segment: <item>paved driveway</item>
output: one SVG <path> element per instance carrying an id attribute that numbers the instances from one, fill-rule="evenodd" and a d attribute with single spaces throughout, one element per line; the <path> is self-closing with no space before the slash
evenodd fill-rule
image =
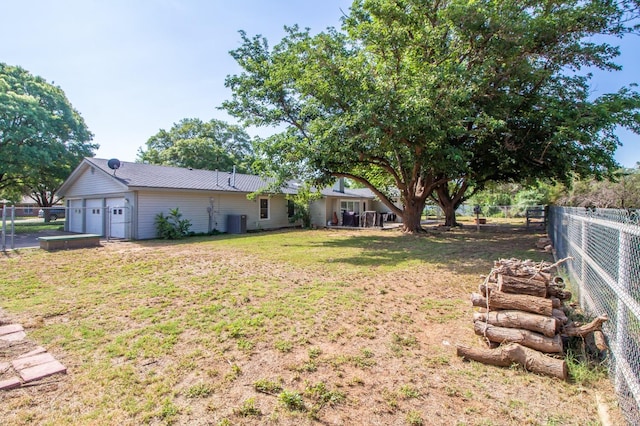
<path id="1" fill-rule="evenodd" d="M 6 245 L 5 249 L 8 250 L 13 248 L 17 249 L 24 248 L 30 248 L 39 247 L 39 237 L 61 235 L 71 234 L 70 233 L 62 231 L 49 230 L 51 231 L 42 231 L 34 233 L 25 233 L 15 234 L 12 248 L 12 242 L 11 235 L 7 234 L 5 243 Z M 2 244 L 2 240 L 0 240 L 0 250 L 3 250 Z"/>

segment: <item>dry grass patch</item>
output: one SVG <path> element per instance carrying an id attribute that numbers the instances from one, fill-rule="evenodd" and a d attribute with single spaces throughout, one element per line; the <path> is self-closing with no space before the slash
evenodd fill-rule
<path id="1" fill-rule="evenodd" d="M 455 355 L 454 343 L 476 344 L 471 321 L 472 309 L 467 299 L 497 257 L 517 257 L 549 260 L 548 256 L 533 249 L 538 236 L 518 228 L 484 230 L 466 229 L 447 232 L 432 230 L 421 236 L 407 236 L 395 231 L 294 231 L 189 239 L 174 243 L 159 241 L 108 244 L 100 248 L 50 253 L 38 250 L 26 250 L 5 254 L 0 261 L 3 272 L 0 299 L 5 318 L 28 325 L 28 337 L 46 347 L 68 367 L 68 375 L 51 378 L 49 384 L 0 393 L 0 418 L 11 424 L 296 424 L 444 424 L 449 425 L 598 424 L 595 394 L 612 394 L 611 385 L 602 374 L 587 384 L 566 383 L 514 369 L 503 369 L 460 361 Z M 606 401 L 619 418 L 613 399 Z"/>

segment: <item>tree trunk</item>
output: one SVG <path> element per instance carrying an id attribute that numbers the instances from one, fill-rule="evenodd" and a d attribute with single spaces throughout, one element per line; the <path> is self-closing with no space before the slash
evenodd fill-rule
<path id="1" fill-rule="evenodd" d="M 421 219 L 425 204 L 424 199 L 420 204 L 419 200 L 405 200 L 405 206 L 402 215 L 402 231 L 406 233 L 418 233 L 423 231 L 421 224 Z"/>
<path id="2" fill-rule="evenodd" d="M 465 178 L 462 183 L 454 188 L 449 188 L 449 182 L 438 185 L 434 191 L 435 195 L 431 197 L 436 201 L 443 211 L 445 216 L 445 226 L 459 226 L 456 220 L 455 210 L 461 205 L 464 200 L 464 197 L 469 185 Z"/>
<path id="3" fill-rule="evenodd" d="M 446 203 L 441 203 L 440 207 L 441 207 L 444 213 L 445 217 L 445 226 L 451 226 L 449 227 L 457 226 L 459 225 L 456 220 L 456 216 L 455 212 L 456 208 L 452 204 Z"/>
<path id="4" fill-rule="evenodd" d="M 486 338 L 487 340 L 500 343 L 508 342 L 509 343 L 514 342 L 530 348 L 549 353 L 561 353 L 563 349 L 562 341 L 560 335 L 556 335 L 553 337 L 547 337 L 535 332 L 526 330 L 509 328 L 494 326 L 477 320 L 474 324 L 474 330 L 475 334 Z"/>
<path id="5" fill-rule="evenodd" d="M 531 349 L 525 347 L 516 343 L 512 343 L 495 349 L 489 349 L 473 348 L 460 345 L 457 346 L 457 355 L 467 359 L 491 365 L 508 367 L 515 363 L 522 365 L 526 370 L 541 374 L 566 380 L 568 371 L 565 360 L 550 357 Z"/>
<path id="6" fill-rule="evenodd" d="M 492 325 L 502 327 L 523 329 L 538 332 L 548 337 L 552 337 L 556 334 L 558 327 L 556 320 L 552 317 L 540 315 L 514 310 L 504 310 L 485 313 L 474 313 L 473 318 L 474 322 L 479 321 L 486 322 Z"/>

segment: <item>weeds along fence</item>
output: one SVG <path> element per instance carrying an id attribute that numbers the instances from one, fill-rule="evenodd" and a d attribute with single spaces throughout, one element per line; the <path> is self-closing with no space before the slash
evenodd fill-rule
<path id="1" fill-rule="evenodd" d="M 566 271 L 580 302 L 581 307 L 590 315 L 600 315 L 606 313 L 610 320 L 604 324 L 604 331 L 608 339 L 610 350 L 610 373 L 615 385 L 620 404 L 630 424 L 640 424 L 640 211 L 551 207 L 549 216 L 549 235 L 554 245 L 557 258 L 573 257 L 566 265 Z"/>

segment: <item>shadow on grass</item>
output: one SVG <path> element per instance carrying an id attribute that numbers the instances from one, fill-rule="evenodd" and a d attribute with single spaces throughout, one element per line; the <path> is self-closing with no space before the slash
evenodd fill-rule
<path id="1" fill-rule="evenodd" d="M 449 231 L 441 231 L 436 228 L 428 228 L 425 233 L 417 235 L 405 235 L 399 232 L 391 232 L 387 235 L 369 235 L 365 234 L 339 239 L 329 239 L 315 244 L 333 248 L 339 252 L 342 249 L 361 249 L 358 255 L 337 256 L 331 259 L 331 263 L 343 262 L 351 265 L 369 267 L 392 266 L 409 261 L 416 261 L 445 267 L 449 266 L 459 272 L 476 273 L 479 266 L 490 268 L 493 261 L 502 258 L 515 258 L 539 260 L 550 260 L 550 254 L 537 250 L 535 244 L 542 234 L 529 232 L 525 228 L 514 226 L 492 226 L 478 232 L 475 227 L 466 227 Z M 346 254 L 352 250 L 344 250 Z"/>
<path id="2" fill-rule="evenodd" d="M 424 233 L 416 235 L 404 234 L 398 230 L 356 230 L 345 230 L 345 235 L 335 228 L 329 233 L 296 229 L 285 229 L 242 234 L 221 234 L 213 236 L 195 236 L 177 240 L 151 240 L 134 242 L 147 247 L 160 246 L 180 246 L 185 244 L 202 243 L 229 242 L 239 248 L 246 247 L 276 250 L 278 246 L 295 248 L 297 253 L 321 253 L 328 249 L 328 255 L 320 254 L 318 261 L 333 264 L 342 263 L 358 267 L 392 267 L 409 262 L 425 263 L 465 273 L 476 273 L 480 270 L 490 269 L 494 260 L 514 257 L 523 259 L 550 260 L 550 255 L 536 250 L 535 243 L 543 235 L 541 230 L 532 230 L 522 226 L 501 224 L 482 227 L 479 233 L 475 226 L 466 226 L 448 231 L 444 231 L 437 227 L 426 227 Z"/>

